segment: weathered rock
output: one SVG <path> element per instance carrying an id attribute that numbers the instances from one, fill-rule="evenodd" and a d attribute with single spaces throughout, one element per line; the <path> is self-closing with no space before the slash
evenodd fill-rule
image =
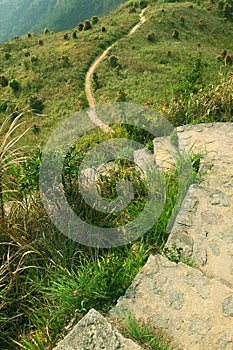
<path id="1" fill-rule="evenodd" d="M 102 315 L 95 310 L 91 309 L 86 316 L 82 318 L 82 319 L 64 339 L 58 344 L 54 350 L 142 350 L 142 348 L 132 341 L 123 337 Z"/>
<path id="2" fill-rule="evenodd" d="M 190 125 L 178 129 L 178 137 L 183 149 L 187 151 L 192 148 L 193 152 L 200 152 L 203 156 L 200 167 L 200 172 L 201 176 L 198 184 L 192 185 L 189 190 L 183 203 L 165 247 L 170 248 L 175 245 L 177 249 L 182 248 L 186 256 L 195 261 L 196 264 L 207 276 L 219 278 L 227 284 L 233 287 L 233 278 L 232 274 L 233 268 L 233 224 L 232 220 L 233 206 L 233 123 L 216 123 L 214 124 Z M 187 245 L 188 240 L 194 244 Z M 185 233 L 189 238 L 184 239 Z"/>
<path id="3" fill-rule="evenodd" d="M 233 306 L 233 294 L 230 288 L 216 279 L 210 279 L 203 275 L 201 271 L 181 263 L 176 264 L 159 255 L 149 257 L 146 264 L 136 277 L 130 289 L 134 289 L 134 293 L 128 293 L 119 299 L 117 304 L 110 312 L 110 317 L 115 318 L 124 318 L 131 314 L 138 320 L 151 323 L 156 327 L 161 329 L 166 333 L 173 338 L 172 343 L 175 349 L 190 350 L 210 350 L 229 349 L 223 344 L 233 344 L 233 330 L 232 326 Z"/>

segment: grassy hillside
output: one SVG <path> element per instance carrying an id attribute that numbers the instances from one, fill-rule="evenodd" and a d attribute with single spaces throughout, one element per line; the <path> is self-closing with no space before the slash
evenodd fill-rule
<path id="1" fill-rule="evenodd" d="M 92 25 L 92 29 L 85 31 L 79 31 L 77 27 L 71 30 L 64 32 L 35 35 L 31 37 L 25 36 L 0 45 L 0 75 L 5 76 L 9 83 L 7 86 L 0 85 L 0 121 L 14 111 L 28 110 L 34 107 L 32 100 L 36 100 L 41 101 L 41 115 L 34 113 L 27 115 L 28 124 L 32 125 L 32 130 L 25 139 L 26 144 L 33 144 L 37 146 L 43 144 L 47 140 L 49 134 L 57 123 L 74 112 L 79 110 L 87 106 L 84 90 L 84 85 L 85 75 L 90 64 L 95 57 L 99 54 L 111 43 L 122 37 L 129 32 L 130 28 L 138 21 L 138 13 L 133 13 L 128 16 L 128 8 L 123 5 L 118 9 L 114 11 L 110 16 L 101 18 L 97 24 Z M 13 79 L 17 80 L 20 85 L 19 91 L 15 91 L 10 87 L 10 83 Z M 106 27 L 106 32 L 102 32 L 102 27 Z M 74 32 L 78 38 L 73 38 Z M 39 41 L 43 45 L 38 45 Z"/>
<path id="2" fill-rule="evenodd" d="M 172 104 L 180 99 L 183 103 L 192 94 L 196 95 L 201 89 L 202 95 L 211 89 L 211 85 L 217 86 L 231 69 L 232 57 L 230 55 L 228 64 L 218 57 L 224 50 L 233 55 L 233 43 L 230 39 L 233 34 L 233 24 L 225 19 L 217 16 L 214 10 L 188 2 L 182 3 L 163 3 L 153 4 L 146 10 L 145 15 L 147 21 L 133 36 L 124 38 L 115 45 L 105 60 L 96 71 L 99 83 L 95 91 L 96 100 L 100 103 L 121 99 L 151 106 L 164 113 L 166 117 L 171 117 L 173 122 L 180 124 L 192 121 L 187 115 L 187 120 L 181 116 L 177 120 L 177 114 L 173 116 L 170 109 Z M 111 55 L 118 57 L 118 67 L 111 67 L 108 60 Z M 171 37 L 175 29 L 179 34 L 178 38 Z M 196 121 L 205 121 L 200 114 Z M 216 114 L 216 121 L 220 116 Z M 224 114 L 221 119 L 224 120 Z"/>
<path id="3" fill-rule="evenodd" d="M 8 1 L 0 0 L 0 42 L 9 40 L 17 35 L 22 35 L 32 31 L 37 33 L 42 31 L 46 27 L 54 31 L 61 31 L 73 27 L 80 21 L 82 21 L 95 15 L 105 15 L 125 1 L 121 0 L 116 0 L 112 1 L 102 0 L 97 2 L 92 0 L 88 1 L 78 0 L 64 0 L 60 1 L 56 0 L 14 0 Z"/>
<path id="4" fill-rule="evenodd" d="M 165 174 L 166 189 L 164 206 L 160 217 L 146 235 L 136 241 L 119 248 L 100 249 L 85 247 L 64 236 L 51 222 L 41 202 L 38 182 L 41 151 L 52 132 L 60 122 L 75 112 L 87 107 L 84 85 L 86 73 L 92 62 L 109 44 L 116 43 L 106 58 L 98 67 L 92 80 L 92 89 L 98 103 L 109 101 L 128 101 L 142 104 L 162 113 L 175 124 L 215 120 L 232 121 L 233 100 L 232 83 L 233 46 L 232 42 L 233 24 L 219 10 L 215 1 L 204 5 L 188 2 L 161 2 L 149 1 L 145 12 L 146 22 L 131 36 L 126 35 L 139 20 L 139 15 L 146 1 L 135 1 L 126 2 L 107 16 L 101 18 L 87 30 L 79 30 L 78 26 L 63 32 L 26 35 L 0 45 L 0 145 L 0 278 L 1 282 L 0 301 L 0 349 L 9 350 L 20 349 L 45 350 L 52 349 L 55 345 L 89 309 L 93 307 L 105 314 L 125 291 L 150 254 L 161 252 L 168 236 L 167 227 L 177 202 L 181 202 L 180 192 L 184 195 L 186 188 L 196 175 L 200 161 L 200 154 L 190 156 L 193 168 L 185 187 L 180 191 L 178 177 L 191 165 L 183 159 L 178 159 L 178 165 Z M 123 211 L 106 215 L 88 206 L 81 195 L 76 182 L 80 164 L 89 150 L 105 140 L 124 137 L 140 141 L 148 148 L 152 148 L 152 135 L 115 124 L 113 135 L 98 128 L 82 137 L 69 151 L 64 162 L 63 173 L 63 189 L 71 206 L 84 219 L 95 226 L 112 227 L 123 225 L 138 216 L 147 199 L 148 186 L 139 168 L 124 159 L 116 161 L 116 172 L 98 177 L 98 189 L 106 200 L 111 201 L 116 197 L 116 185 L 119 179 L 126 179 L 132 182 L 135 192 L 133 200 Z M 20 119 L 26 123 L 18 131 L 28 126 L 29 130 L 20 141 L 26 148 L 24 154 L 27 160 L 20 163 L 20 152 L 16 143 L 7 142 L 11 139 L 11 129 L 17 125 L 17 114 L 24 113 Z M 176 262 L 181 261 L 192 265 L 179 251 L 171 251 L 170 258 Z M 154 349 L 165 349 L 162 345 Z M 8 117 L 8 123 L 2 123 Z"/>
<path id="5" fill-rule="evenodd" d="M 144 104 L 159 110 L 175 124 L 206 120 L 206 114 L 210 107 L 207 103 L 203 103 L 203 96 L 213 96 L 215 87 L 223 84 L 231 65 L 216 58 L 226 50 L 232 63 L 233 46 L 232 41 L 233 24 L 222 17 L 216 15 L 215 9 L 190 3 L 157 3 L 152 1 L 145 13 L 146 21 L 131 37 L 126 35 L 138 19 L 140 8 L 136 8 L 136 13 L 129 13 L 130 5 L 124 5 L 107 17 L 103 17 L 97 24 L 92 25 L 92 29 L 80 32 L 77 27 L 64 32 L 25 36 L 0 45 L 0 75 L 6 77 L 9 83 L 15 78 L 20 84 L 20 90 L 14 92 L 10 86 L 0 86 L 0 120 L 12 112 L 34 108 L 38 100 L 41 115 L 31 114 L 27 116 L 28 123 L 32 126 L 32 130 L 25 139 L 25 143 L 38 146 L 44 144 L 50 132 L 60 120 L 87 106 L 84 91 L 84 83 L 85 75 L 90 64 L 109 44 L 118 41 L 107 57 L 96 70 L 97 81 L 92 85 L 97 103 L 124 100 Z M 228 120 L 230 116 L 230 96 L 226 95 L 226 106 L 220 107 L 229 111 L 213 114 L 217 106 L 212 106 L 212 118 L 218 120 Z M 109 56 L 117 57 L 117 66 L 111 66 Z M 179 36 L 176 40 L 171 36 L 174 30 L 178 30 Z M 199 106 L 207 105 L 205 110 L 200 110 L 195 101 L 202 101 Z M 102 27 L 106 27 L 106 32 L 102 33 Z"/>

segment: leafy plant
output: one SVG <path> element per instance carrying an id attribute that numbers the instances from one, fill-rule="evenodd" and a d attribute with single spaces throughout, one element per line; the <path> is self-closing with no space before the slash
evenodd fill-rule
<path id="1" fill-rule="evenodd" d="M 163 252 L 166 257 L 171 261 L 177 263 L 181 262 L 191 267 L 194 267 L 195 265 L 195 260 L 193 259 L 191 259 L 184 254 L 183 249 L 184 248 L 178 247 L 177 248 L 176 244 L 173 244 L 171 248 L 165 248 Z"/>
<path id="2" fill-rule="evenodd" d="M 16 79 L 12 79 L 9 83 L 9 85 L 13 91 L 15 93 L 19 92 L 21 88 L 21 86 L 20 82 Z"/>

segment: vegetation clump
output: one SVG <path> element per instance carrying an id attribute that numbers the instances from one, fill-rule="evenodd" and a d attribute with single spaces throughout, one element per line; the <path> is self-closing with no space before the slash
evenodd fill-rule
<path id="1" fill-rule="evenodd" d="M 185 19 L 184 16 L 180 16 L 178 20 L 180 22 L 183 24 L 185 23 Z"/>
<path id="2" fill-rule="evenodd" d="M 111 55 L 108 60 L 109 62 L 110 67 L 115 69 L 115 68 L 119 67 L 119 58 L 115 55 Z"/>
<path id="3" fill-rule="evenodd" d="M 92 24 L 94 25 L 98 23 L 99 22 L 99 18 L 96 16 L 92 16 L 91 21 Z"/>
<path id="4" fill-rule="evenodd" d="M 131 8 L 130 6 L 129 13 L 136 13 L 137 12 L 136 7 L 132 6 Z"/>
<path id="5" fill-rule="evenodd" d="M 2 87 L 4 87 L 8 86 L 9 81 L 7 77 L 5 75 L 1 75 L 0 78 L 0 83 Z"/>
<path id="6" fill-rule="evenodd" d="M 43 33 L 46 35 L 50 33 L 50 30 L 46 27 L 45 26 Z"/>
<path id="7" fill-rule="evenodd" d="M 156 37 L 154 32 L 149 32 L 147 36 L 147 40 L 150 42 L 155 42 L 156 41 Z"/>
<path id="8" fill-rule="evenodd" d="M 31 109 L 35 112 L 37 113 L 42 112 L 42 111 L 44 108 L 44 101 L 41 97 L 34 95 L 30 97 L 29 101 L 30 109 Z"/>
<path id="9" fill-rule="evenodd" d="M 78 24 L 78 30 L 81 31 L 82 31 L 84 27 L 84 23 L 80 22 Z"/>
<path id="10" fill-rule="evenodd" d="M 65 40 L 69 40 L 69 34 L 67 33 L 66 32 L 63 36 L 64 41 Z"/>
<path id="11" fill-rule="evenodd" d="M 16 93 L 20 91 L 21 87 L 21 86 L 20 82 L 16 79 L 12 79 L 9 83 L 9 85 L 13 92 Z"/>
<path id="12" fill-rule="evenodd" d="M 38 39 L 38 44 L 39 46 L 43 46 L 44 44 L 44 43 L 42 39 Z"/>
<path id="13" fill-rule="evenodd" d="M 179 39 L 179 34 L 178 30 L 174 29 L 172 33 L 172 38 L 177 39 Z"/>
<path id="14" fill-rule="evenodd" d="M 31 63 L 35 64 L 36 63 L 40 60 L 39 59 L 36 55 L 31 55 L 30 58 Z"/>
<path id="15" fill-rule="evenodd" d="M 90 21 L 89 20 L 85 20 L 83 28 L 84 31 L 92 29 L 92 26 Z"/>
<path id="16" fill-rule="evenodd" d="M 8 60 L 11 58 L 11 54 L 8 52 L 6 52 L 5 55 L 5 59 Z"/>
<path id="17" fill-rule="evenodd" d="M 72 36 L 73 39 L 77 39 L 78 37 L 77 32 L 75 31 L 73 31 Z"/>

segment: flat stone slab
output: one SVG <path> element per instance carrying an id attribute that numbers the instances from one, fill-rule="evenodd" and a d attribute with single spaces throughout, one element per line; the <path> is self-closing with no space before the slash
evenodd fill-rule
<path id="1" fill-rule="evenodd" d="M 232 218 L 233 212 L 233 123 L 217 123 L 215 124 L 202 124 L 191 126 L 187 126 L 178 128 L 178 135 L 180 143 L 186 150 L 191 148 L 195 152 L 199 152 L 204 156 L 201 162 L 200 173 L 201 177 L 197 184 L 191 186 L 184 201 L 168 240 L 166 247 L 170 249 L 175 246 L 184 250 L 186 256 L 194 260 L 198 268 L 202 270 L 206 276 L 218 278 L 225 282 L 229 286 L 233 287 L 233 222 Z"/>
<path id="2" fill-rule="evenodd" d="M 172 345 L 174 349 L 191 350 L 229 350 L 233 349 L 233 291 L 227 286 L 219 281 L 214 279 L 210 279 L 203 275 L 201 271 L 181 263 L 177 264 L 160 255 L 156 255 L 149 258 L 146 264 L 141 271 L 136 277 L 124 296 L 119 299 L 117 304 L 110 312 L 110 317 L 117 319 L 123 319 L 131 314 L 138 320 L 145 322 L 149 322 L 154 326 L 163 330 L 168 336 L 173 338 Z"/>
<path id="3" fill-rule="evenodd" d="M 142 348 L 131 340 L 124 338 L 103 316 L 95 310 L 91 309 L 78 323 L 68 334 L 53 350 L 142 350 Z"/>

